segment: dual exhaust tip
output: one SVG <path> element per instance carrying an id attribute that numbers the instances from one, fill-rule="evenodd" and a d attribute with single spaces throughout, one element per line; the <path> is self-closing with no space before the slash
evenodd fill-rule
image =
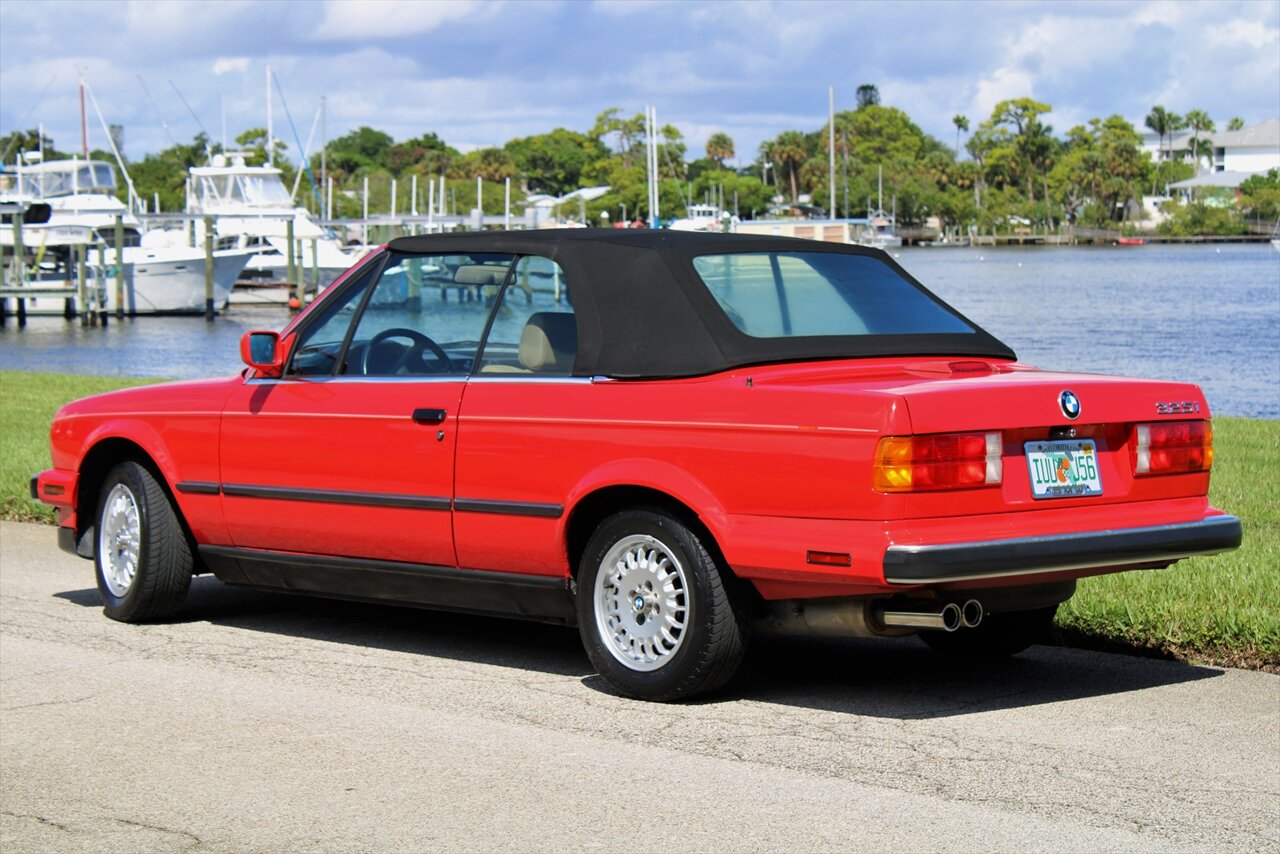
<path id="1" fill-rule="evenodd" d="M 882 624 L 887 627 L 895 627 L 939 630 L 953 632 L 961 628 L 976 628 L 983 621 L 984 611 L 982 603 L 975 599 L 970 599 L 961 604 L 953 602 L 943 605 L 939 610 L 903 611 L 880 611 L 877 616 Z"/>

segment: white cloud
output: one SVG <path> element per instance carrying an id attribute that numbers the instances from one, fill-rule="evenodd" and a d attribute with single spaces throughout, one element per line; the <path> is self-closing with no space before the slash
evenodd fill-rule
<path id="1" fill-rule="evenodd" d="M 361 0 L 326 0 L 322 18 L 311 35 L 320 40 L 391 37 L 398 37 L 428 33 L 438 29 L 448 23 L 474 16 L 484 16 L 493 13 L 495 4 L 481 0 Z"/>
<path id="2" fill-rule="evenodd" d="M 234 72 L 243 74 L 248 70 L 250 62 L 249 58 L 245 57 L 218 57 L 214 62 L 212 68 L 213 73 L 220 76 L 224 74 Z"/>

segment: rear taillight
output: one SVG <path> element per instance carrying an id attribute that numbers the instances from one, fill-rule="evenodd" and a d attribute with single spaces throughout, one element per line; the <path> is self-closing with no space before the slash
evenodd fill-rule
<path id="1" fill-rule="evenodd" d="M 1149 475 L 1206 471 L 1211 469 L 1214 456 L 1211 421 L 1181 421 L 1136 424 L 1131 448 L 1134 475 Z"/>
<path id="2" fill-rule="evenodd" d="M 910 492 L 969 488 L 1000 484 L 1002 480 L 1002 438 L 1000 432 L 983 432 L 881 438 L 878 444 L 873 465 L 873 486 L 879 492 Z"/>

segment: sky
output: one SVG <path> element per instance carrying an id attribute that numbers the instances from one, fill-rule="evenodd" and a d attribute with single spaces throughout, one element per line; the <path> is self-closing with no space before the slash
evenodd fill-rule
<path id="1" fill-rule="evenodd" d="M 954 146 L 953 115 L 964 114 L 975 128 L 1001 99 L 1030 96 L 1053 106 L 1047 120 L 1059 135 L 1087 119 L 1119 113 L 1139 126 L 1154 103 L 1179 113 L 1202 108 L 1223 128 L 1236 115 L 1250 124 L 1280 115 L 1280 0 L 1137 0 L 1130 2 L 916 2 L 617 0 L 401 0 L 89 2 L 0 0 L 0 133 L 42 124 L 60 150 L 77 150 L 80 137 L 77 79 L 83 73 L 107 122 L 125 127 L 125 154 L 132 159 L 193 137 L 202 125 L 215 141 L 229 135 L 266 124 L 266 68 L 269 63 L 280 85 L 273 104 L 275 135 L 289 143 L 295 161 L 299 145 L 284 113 L 286 105 L 304 144 L 326 97 L 324 132 L 330 139 L 366 124 L 402 140 L 431 131 L 462 151 L 563 127 L 586 132 L 603 109 L 618 107 L 629 116 L 653 104 L 660 120 L 684 132 L 691 156 L 701 156 L 707 136 L 721 130 L 734 138 L 739 163 L 751 163 L 761 142 L 787 129 L 818 130 L 826 121 L 829 85 L 835 89 L 836 109 L 852 109 L 858 84 L 876 84 L 883 104 L 901 108 L 927 132 Z M 90 146 L 105 148 L 105 136 L 90 104 Z"/>

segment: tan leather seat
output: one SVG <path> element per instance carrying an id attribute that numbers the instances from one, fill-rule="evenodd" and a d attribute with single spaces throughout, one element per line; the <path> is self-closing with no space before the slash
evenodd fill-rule
<path id="1" fill-rule="evenodd" d="M 518 358 L 521 365 L 533 373 L 571 373 L 576 355 L 577 335 L 575 316 L 571 313 L 539 312 L 531 315 L 524 328 L 518 350 Z"/>

